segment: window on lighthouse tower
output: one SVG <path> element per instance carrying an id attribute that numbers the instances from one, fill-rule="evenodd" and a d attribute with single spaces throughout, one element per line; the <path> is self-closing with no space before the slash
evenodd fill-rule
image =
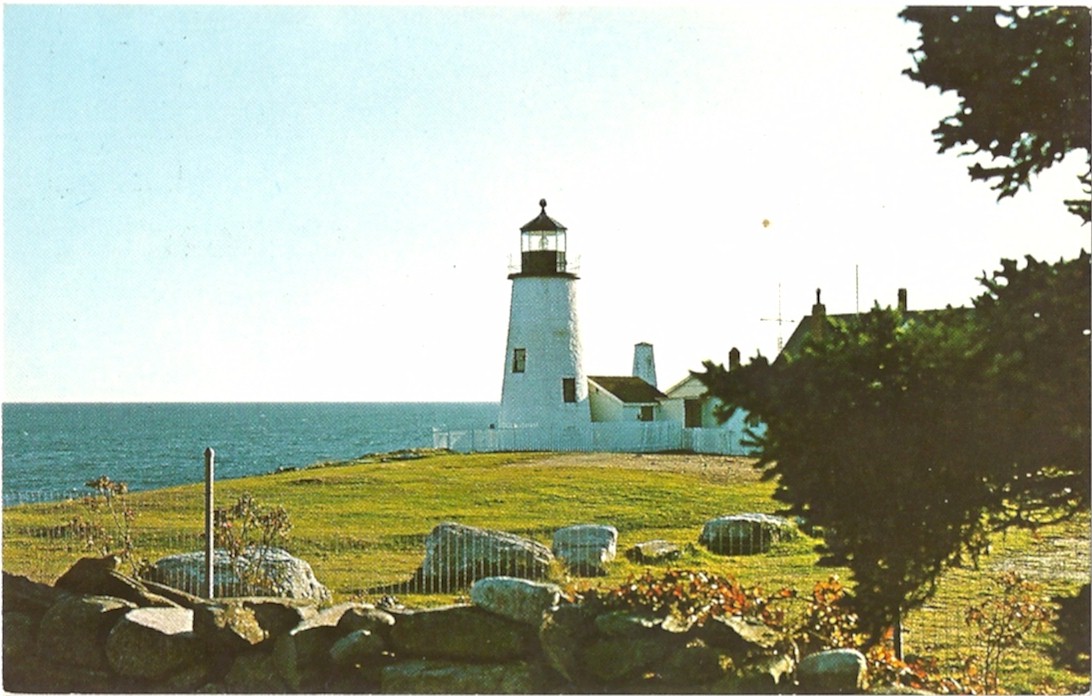
<path id="1" fill-rule="evenodd" d="M 563 401 L 567 403 L 576 403 L 576 382 L 575 378 L 563 378 L 562 381 Z"/>
<path id="2" fill-rule="evenodd" d="M 526 350 L 522 348 L 515 348 L 513 357 L 512 370 L 513 373 L 524 373 L 526 364 Z"/>

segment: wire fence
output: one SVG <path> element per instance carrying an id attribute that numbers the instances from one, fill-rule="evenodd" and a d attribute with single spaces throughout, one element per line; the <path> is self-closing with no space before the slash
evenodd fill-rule
<path id="1" fill-rule="evenodd" d="M 618 582 L 611 570 L 626 559 L 629 568 L 678 566 L 688 561 L 681 543 L 659 540 L 634 555 L 635 546 L 620 548 L 618 529 L 605 523 L 509 530 L 490 530 L 439 520 L 435 525 L 408 533 L 394 533 L 390 530 L 331 530 L 329 534 L 292 536 L 281 545 L 285 554 L 260 551 L 256 555 L 232 557 L 221 549 L 216 557 L 216 596 L 278 594 L 320 600 L 356 598 L 376 603 L 409 596 L 464 596 L 475 580 L 496 575 L 543 579 L 584 578 Z M 982 638 L 967 620 L 967 609 L 997 594 L 992 579 L 1010 571 L 1038 584 L 1068 622 L 1084 618 L 1085 646 L 1076 652 L 1087 655 L 1087 609 L 1073 603 L 1092 572 L 1087 516 L 1037 533 L 1020 531 L 979 562 L 945 572 L 935 597 L 903 618 L 904 650 L 914 654 L 941 654 L 948 670 L 957 669 L 962 659 L 974 655 Z M 124 520 L 98 505 L 99 528 L 89 528 L 88 496 L 39 491 L 6 495 L 3 519 L 5 569 L 43 579 L 59 577 L 77 558 L 117 547 Z M 139 553 L 154 564 L 140 569 L 142 577 L 197 595 L 204 594 L 203 531 L 199 515 L 182 531 L 174 520 L 156 522 L 158 510 L 138 498 L 129 498 Z M 725 559 L 724 567 L 729 575 L 737 557 L 761 558 L 798 530 L 769 515 L 745 514 L 713 519 L 691 537 L 703 554 Z M 1056 659 L 1059 649 L 1057 636 L 1025 648 L 1027 659 Z M 356 586 L 323 587 L 324 578 L 351 574 Z M 795 546 L 801 555 L 810 553 L 810 544 Z M 185 556 L 169 563 L 159 559 L 170 556 Z"/>

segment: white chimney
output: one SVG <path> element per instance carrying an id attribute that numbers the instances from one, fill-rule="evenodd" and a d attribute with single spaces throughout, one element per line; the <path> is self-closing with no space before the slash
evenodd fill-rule
<path id="1" fill-rule="evenodd" d="M 642 342 L 636 344 L 634 348 L 634 353 L 632 375 L 642 379 L 653 387 L 657 386 L 656 370 L 652 344 Z"/>

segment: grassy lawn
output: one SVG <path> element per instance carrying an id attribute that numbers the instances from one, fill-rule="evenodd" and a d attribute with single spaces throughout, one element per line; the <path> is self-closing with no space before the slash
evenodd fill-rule
<path id="1" fill-rule="evenodd" d="M 686 551 L 675 566 L 733 575 L 746 585 L 759 584 L 771 591 L 789 585 L 804 589 L 834 573 L 847 577 L 846 569 L 818 567 L 810 538 L 783 544 L 764 556 L 716 557 L 695 544 L 704 521 L 721 514 L 776 511 L 779 505 L 771 499 L 774 483 L 760 481 L 747 459 L 679 454 L 506 454 L 440 455 L 410 461 L 386 461 L 370 458 L 245 479 L 217 482 L 217 501 L 225 506 L 245 490 L 264 503 L 285 506 L 294 524 L 288 550 L 310 562 L 317 577 L 333 591 L 336 601 L 366 595 L 366 589 L 408 580 L 423 559 L 423 538 L 438 522 L 451 521 L 510 532 L 550 545 L 554 530 L 574 523 L 604 523 L 618 527 L 620 552 L 638 542 L 661 538 L 680 544 Z M 998 540 L 979 570 L 957 568 L 946 575 L 930 605 L 906 618 L 907 652 L 934 655 L 953 672 L 977 648 L 962 618 L 968 604 L 990 591 L 989 576 L 1013 568 L 1047 585 L 1052 593 L 1072 594 L 1089 574 L 1089 517 L 1043 531 L 1037 537 L 1023 531 Z M 59 525 L 85 512 L 79 501 L 11 507 L 3 510 L 3 569 L 50 583 L 83 553 L 73 540 L 56 532 Z M 136 525 L 141 554 L 151 559 L 171 553 L 201 549 L 203 486 L 193 485 L 128 495 L 137 511 Z M 1001 683 L 1014 691 L 1076 691 L 1085 688 L 1089 677 L 1055 667 L 1047 656 L 1050 635 L 1012 656 Z M 643 569 L 620 557 L 602 583 L 618 583 Z M 397 594 L 407 604 L 427 605 L 450 602 L 453 596 Z"/>

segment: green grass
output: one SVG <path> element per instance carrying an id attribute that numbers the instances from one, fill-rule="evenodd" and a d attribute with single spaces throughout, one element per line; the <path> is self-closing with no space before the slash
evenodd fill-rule
<path id="1" fill-rule="evenodd" d="M 639 542 L 662 537 L 686 549 L 677 566 L 733 575 L 747 585 L 757 584 L 771 590 L 789 585 L 804 589 L 834 573 L 847 577 L 846 569 L 817 567 L 812 539 L 803 538 L 777 546 L 770 554 L 747 557 L 716 557 L 695 544 L 704 521 L 724 513 L 777 511 L 772 482 L 762 482 L 747 459 L 683 455 L 568 455 L 503 453 L 474 455 L 441 454 L 411 461 L 363 460 L 217 483 L 217 499 L 222 506 L 247 491 L 264 503 L 285 506 L 294 524 L 288 549 L 311 563 L 317 577 L 332 590 L 337 601 L 360 595 L 365 589 L 408 580 L 423 558 L 423 537 L 439 522 L 452 521 L 515 533 L 549 545 L 555 529 L 575 523 L 607 523 L 619 528 L 619 551 Z M 1043 531 L 1037 539 L 1025 531 L 999 539 L 979 570 L 957 569 L 946 574 L 933 601 L 906 618 L 907 652 L 934 655 L 952 672 L 976 649 L 961 617 L 967 606 L 989 589 L 988 579 L 994 572 L 1013 567 L 1046 584 L 1052 593 L 1071 594 L 1089 576 L 1088 517 Z M 83 554 L 73 541 L 50 530 L 85 511 L 79 502 L 16 506 L 3 510 L 3 561 L 5 570 L 50 583 Z M 201 484 L 131 494 L 141 554 L 149 558 L 201 548 L 203 489 Z M 1013 656 L 1001 682 L 1013 691 L 1086 689 L 1088 677 L 1056 668 L 1046 656 L 1049 636 Z M 603 583 L 618 583 L 642 569 L 619 556 Z M 409 605 L 451 602 L 453 595 L 397 595 Z"/>

